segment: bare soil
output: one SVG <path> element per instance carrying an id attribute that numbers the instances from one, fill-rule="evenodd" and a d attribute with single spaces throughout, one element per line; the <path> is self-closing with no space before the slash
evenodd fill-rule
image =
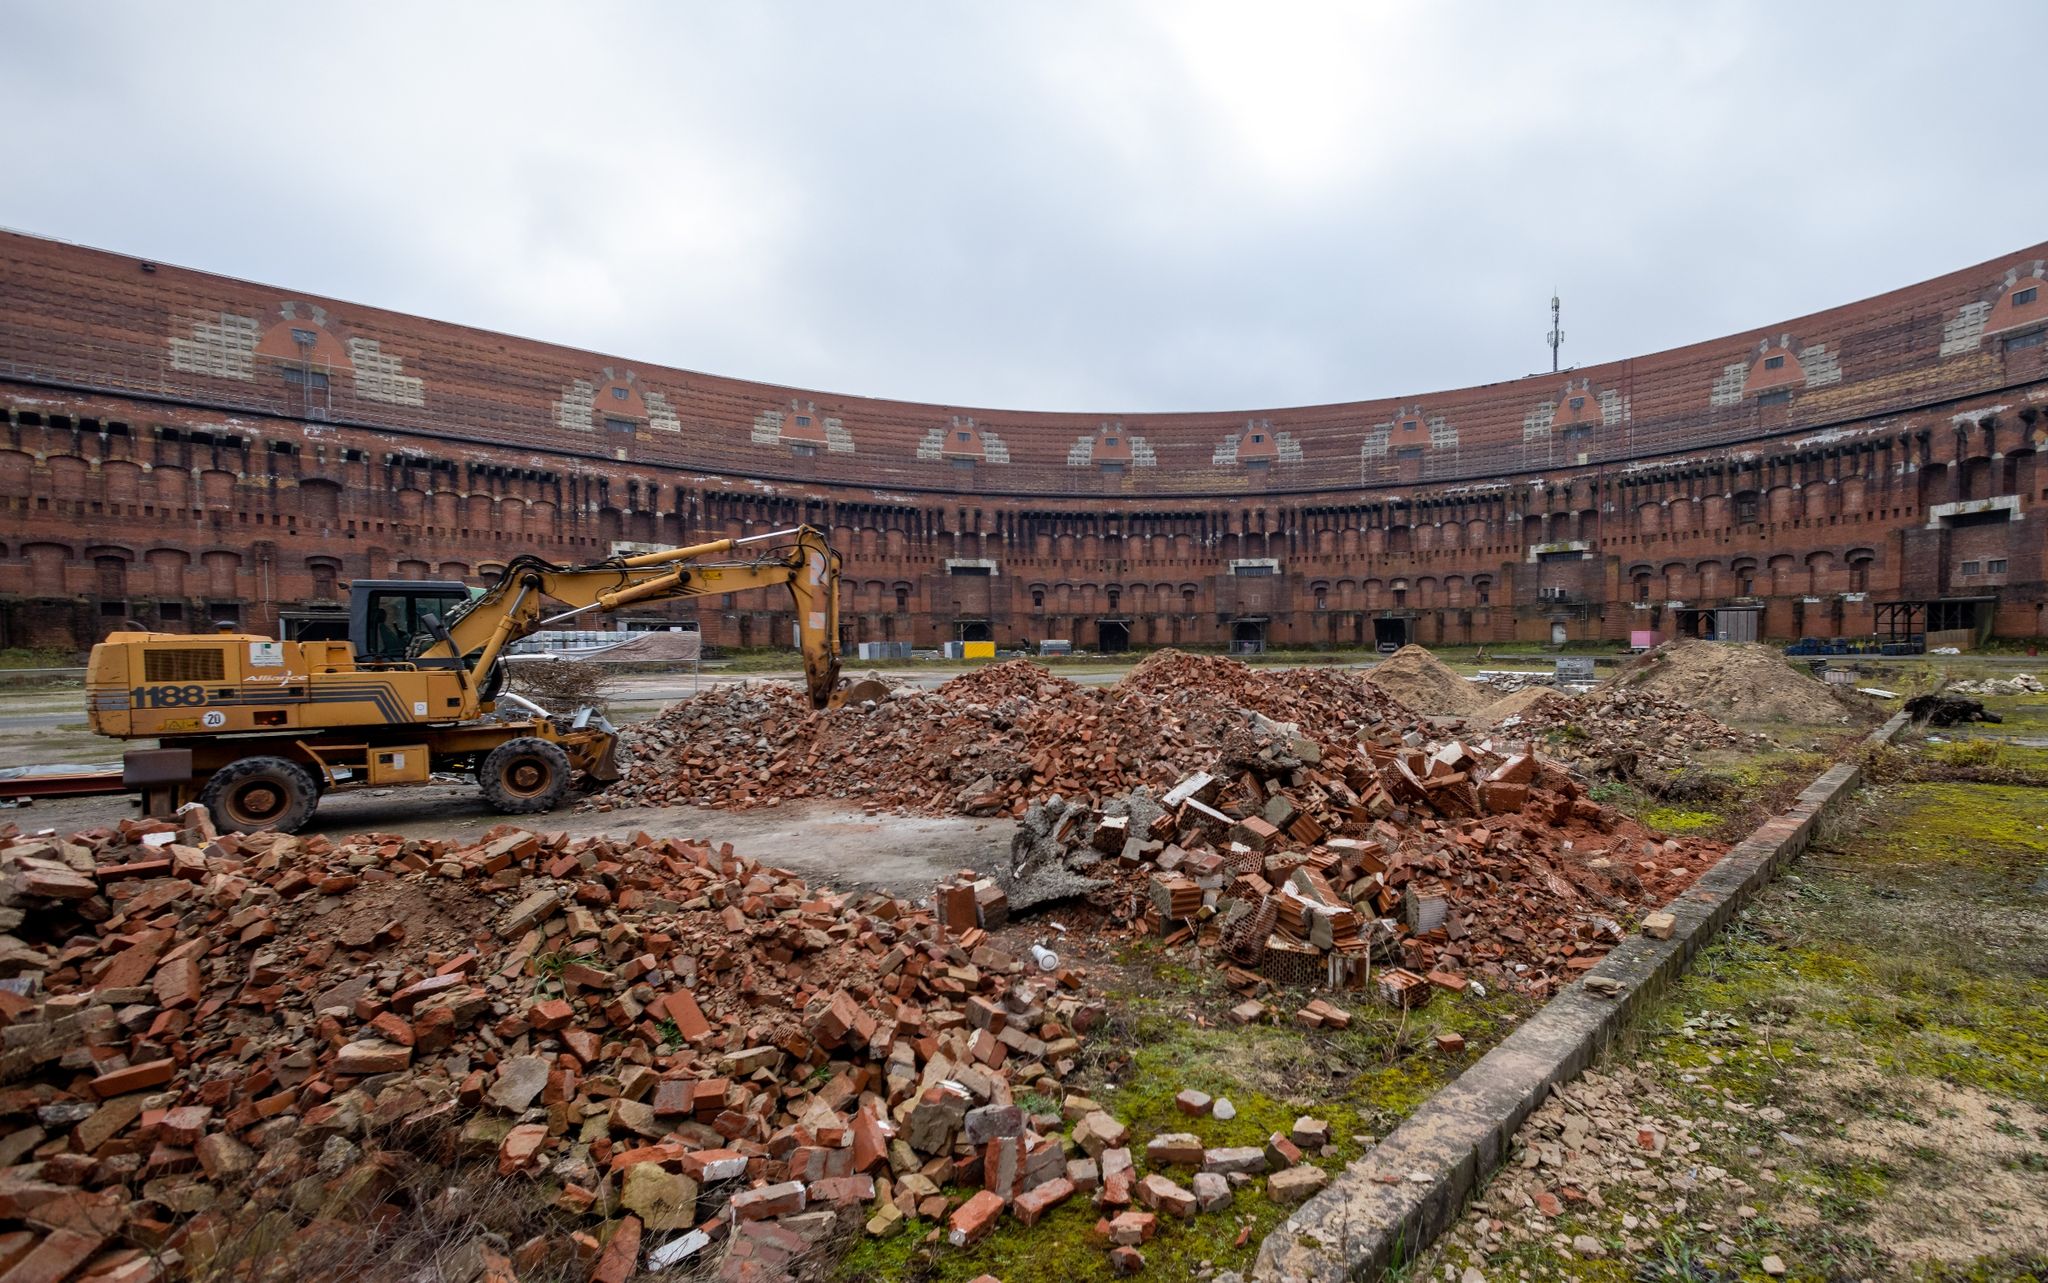
<path id="1" fill-rule="evenodd" d="M 1411 644 L 1402 648 L 1367 674 L 1364 681 L 1388 694 L 1415 713 L 1432 716 L 1468 716 L 1476 714 L 1488 704 L 1487 694 L 1438 660 L 1426 648 Z"/>
<path id="2" fill-rule="evenodd" d="M 1633 660 L 1609 682 L 1610 686 L 1667 696 L 1727 721 L 1748 723 L 1781 722 L 1814 725 L 1864 724 L 1876 721 L 1876 704 L 1861 696 L 1837 694 L 1836 689 L 1791 666 L 1776 648 L 1754 643 L 1709 642 L 1681 639 L 1659 647 Z"/>

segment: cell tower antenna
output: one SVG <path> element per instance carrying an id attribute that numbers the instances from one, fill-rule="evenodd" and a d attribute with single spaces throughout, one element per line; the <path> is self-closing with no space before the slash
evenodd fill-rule
<path id="1" fill-rule="evenodd" d="M 1552 326 L 1545 340 L 1553 353 L 1553 373 L 1559 372 L 1559 352 L 1565 335 L 1560 326 L 1561 304 L 1559 296 L 1554 292 L 1550 302 L 1550 308 L 1552 316 Z"/>

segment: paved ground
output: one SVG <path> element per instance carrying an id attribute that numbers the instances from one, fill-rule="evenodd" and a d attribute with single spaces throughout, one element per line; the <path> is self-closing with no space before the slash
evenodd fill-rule
<path id="1" fill-rule="evenodd" d="M 603 812 L 570 806 L 549 815 L 509 818 L 488 809 L 472 786 L 434 785 L 416 788 L 334 793 L 323 801 L 307 833 L 387 832 L 413 836 L 469 838 L 508 821 L 539 830 L 625 835 L 635 832 L 732 843 L 738 853 L 800 872 L 808 881 L 848 889 L 879 889 L 914 898 L 927 894 L 935 882 L 961 868 L 991 869 L 1007 857 L 1015 822 L 1005 819 L 872 816 L 823 804 L 798 802 L 739 813 L 692 807 L 632 808 Z M 26 808 L 0 812 L 0 823 L 10 820 L 26 828 L 74 829 L 110 823 L 136 813 L 126 796 L 42 801 Z"/>

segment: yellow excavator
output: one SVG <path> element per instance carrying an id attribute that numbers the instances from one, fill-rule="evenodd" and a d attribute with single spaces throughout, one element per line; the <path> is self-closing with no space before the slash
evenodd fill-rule
<path id="1" fill-rule="evenodd" d="M 201 635 L 116 631 L 90 652 L 86 686 L 89 720 L 95 732 L 120 739 L 158 739 L 160 747 L 126 752 L 121 784 L 140 793 L 145 815 L 168 815 L 193 799 L 205 804 L 220 831 L 297 830 L 309 820 L 322 794 L 335 788 L 426 784 L 435 771 L 469 770 L 494 809 L 512 815 L 550 810 L 566 795 L 575 772 L 600 785 L 618 779 L 616 729 L 587 709 L 561 718 L 503 689 L 507 646 L 527 634 L 587 614 L 660 601 L 786 585 L 792 597 L 810 701 L 818 710 L 883 694 L 875 682 L 841 684 L 838 645 L 839 557 L 818 529 L 803 527 L 566 567 L 522 555 L 477 596 L 457 584 L 362 579 L 351 584 L 348 640 L 281 640 L 229 632 Z M 550 600 L 570 608 L 544 615 Z"/>

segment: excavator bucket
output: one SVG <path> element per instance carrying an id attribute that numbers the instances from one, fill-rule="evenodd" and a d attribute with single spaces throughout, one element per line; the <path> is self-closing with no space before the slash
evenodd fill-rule
<path id="1" fill-rule="evenodd" d="M 863 678 L 851 681 L 842 687 L 839 702 L 840 706 L 853 705 L 868 701 L 879 702 L 889 697 L 890 688 L 886 683 L 874 678 Z"/>
<path id="2" fill-rule="evenodd" d="M 601 732 L 587 749 L 587 763 L 583 768 L 584 774 L 593 781 L 605 784 L 616 782 L 623 776 L 617 764 L 618 737 L 614 734 Z"/>

